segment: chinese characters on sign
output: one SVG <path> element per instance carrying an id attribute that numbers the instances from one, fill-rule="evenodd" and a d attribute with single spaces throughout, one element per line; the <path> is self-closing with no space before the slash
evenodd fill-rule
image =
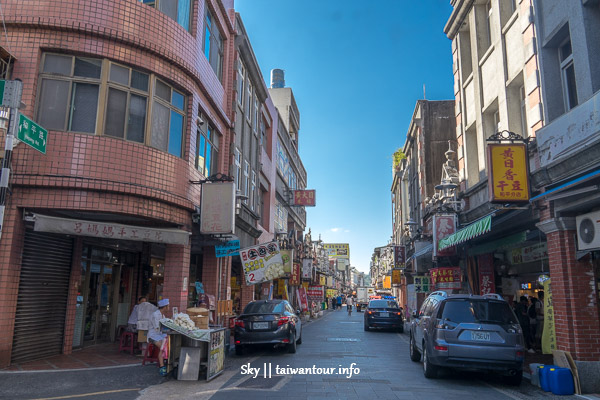
<path id="1" fill-rule="evenodd" d="M 323 245 L 325 249 L 328 253 L 329 258 L 341 258 L 348 259 L 349 257 L 349 244 L 327 244 L 327 243 Z"/>
<path id="2" fill-rule="evenodd" d="M 303 259 L 302 262 L 303 262 L 302 267 L 302 278 L 305 279 L 311 279 L 312 275 L 312 259 Z"/>
<path id="3" fill-rule="evenodd" d="M 486 254 L 478 256 L 479 266 L 479 284 L 480 294 L 483 295 L 493 293 L 495 293 L 495 282 L 493 260 L 493 254 Z"/>
<path id="4" fill-rule="evenodd" d="M 307 293 L 308 297 L 310 297 L 315 298 L 315 297 L 319 298 L 323 297 L 323 287 L 319 286 L 309 286 Z"/>
<path id="5" fill-rule="evenodd" d="M 300 263 L 293 263 L 293 266 L 291 276 L 289 280 L 289 285 L 292 286 L 296 286 L 300 285 L 301 281 L 301 268 Z"/>
<path id="6" fill-rule="evenodd" d="M 316 206 L 316 199 L 315 190 L 294 190 L 294 205 L 301 206 Z"/>
<path id="7" fill-rule="evenodd" d="M 415 293 L 428 293 L 430 290 L 430 280 L 429 276 L 423 275 L 418 275 L 414 277 L 414 289 Z"/>
<path id="8" fill-rule="evenodd" d="M 491 167 L 488 173 L 488 179 L 490 202 L 525 202 L 529 200 L 529 180 L 527 162 L 527 149 L 525 144 L 490 144 L 488 147 L 488 163 Z"/>
<path id="9" fill-rule="evenodd" d="M 456 230 L 456 218 L 455 214 L 443 214 L 439 215 L 437 214 L 433 216 L 433 241 L 434 245 L 433 252 L 433 256 L 449 256 L 455 254 L 455 246 L 449 247 L 443 250 L 438 250 L 439 241 L 453 234 Z"/>
<path id="10" fill-rule="evenodd" d="M 405 268 L 406 264 L 406 247 L 404 246 L 394 246 L 394 265 L 398 268 Z"/>
<path id="11" fill-rule="evenodd" d="M 279 245 L 276 241 L 255 246 L 239 250 L 244 270 L 247 285 L 252 285 L 278 278 L 284 275 L 283 269 L 282 258 L 280 252 Z"/>
<path id="12" fill-rule="evenodd" d="M 239 255 L 238 251 L 240 248 L 240 240 L 232 240 L 224 243 L 220 245 L 215 245 L 215 257 L 219 258 L 223 257 Z"/>
<path id="13" fill-rule="evenodd" d="M 461 273 L 459 267 L 444 267 L 440 268 L 434 268 L 430 270 L 432 290 L 443 289 L 460 289 L 462 284 L 461 281 Z"/>
<path id="14" fill-rule="evenodd" d="M 548 259 L 548 251 L 546 242 L 541 243 L 530 246 L 518 248 L 511 251 L 511 264 L 521 264 L 544 259 Z"/>
<path id="15" fill-rule="evenodd" d="M 392 284 L 395 285 L 400 285 L 401 283 L 401 269 L 397 268 L 394 268 L 392 271 Z"/>
<path id="16" fill-rule="evenodd" d="M 544 324 L 542 334 L 542 350 L 543 354 L 552 354 L 552 351 L 556 349 L 556 341 L 555 328 L 553 304 L 551 285 L 551 280 L 547 278 L 543 283 L 545 297 L 544 298 L 544 318 L 543 322 Z"/>

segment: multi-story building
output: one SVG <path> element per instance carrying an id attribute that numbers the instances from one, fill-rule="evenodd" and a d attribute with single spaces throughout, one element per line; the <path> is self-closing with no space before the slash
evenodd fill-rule
<path id="1" fill-rule="evenodd" d="M 0 244 L 0 321 L 5 330 L 0 343 L 0 366 L 46 355 L 71 352 L 72 348 L 115 338 L 118 325 L 123 324 L 138 296 L 145 295 L 152 301 L 169 297 L 171 305 L 182 311 L 195 300 L 195 282 L 201 282 L 205 293 L 217 300 L 227 298 L 230 258 L 216 258 L 213 239 L 199 233 L 193 218 L 201 204 L 201 187 L 189 181 L 201 181 L 217 173 L 229 173 L 232 119 L 234 100 L 232 69 L 235 61 L 233 0 L 180 1 L 177 8 L 164 7 L 161 0 L 146 4 L 135 0 L 87 1 L 68 0 L 28 2 L 9 0 L 2 3 L 6 32 L 5 48 L 15 61 L 7 78 L 23 80 L 23 102 L 28 106 L 22 112 L 49 130 L 46 154 L 41 154 L 20 142 L 13 151 L 10 197 L 7 202 Z M 263 102 L 267 92 L 263 89 L 255 94 Z M 258 195 L 247 206 L 257 205 Z"/>
<path id="2" fill-rule="evenodd" d="M 488 0 L 478 2 L 452 1 L 453 11 L 444 29 L 447 35 L 452 41 L 456 127 L 459 186 L 458 197 L 462 202 L 459 217 L 459 231 L 449 237 L 437 250 L 443 251 L 458 246 L 461 257 L 460 264 L 466 280 L 463 290 L 478 294 L 492 290 L 512 301 L 522 295 L 535 295 L 541 287 L 538 280 L 541 274 L 548 273 L 546 238 L 536 227 L 539 217 L 539 209 L 529 207 L 527 202 L 490 202 L 491 169 L 486 155 L 490 142 L 505 143 L 531 143 L 543 121 L 536 38 L 536 28 L 533 23 L 533 3 L 529 0 Z M 528 153 L 525 149 L 522 174 L 527 175 L 526 166 L 535 168 L 536 158 L 530 145 Z M 523 188 L 515 181 L 509 188 L 523 192 Z M 510 182 L 513 178 L 511 169 L 505 173 L 505 180 Z M 498 184 L 509 185 L 504 180 Z"/>
<path id="3" fill-rule="evenodd" d="M 586 364 L 597 364 L 600 357 L 599 286 L 600 280 L 600 198 L 598 189 L 600 182 L 600 111 L 598 107 L 600 100 L 600 41 L 597 34 L 600 30 L 600 9 L 597 2 L 589 1 L 571 2 L 534 0 L 537 46 L 540 63 L 540 75 L 546 125 L 536 132 L 536 143 L 539 156 L 539 165 L 532 169 L 532 185 L 543 192 L 532 199 L 532 203 L 542 211 L 538 226 L 547 236 L 557 348 L 571 353 L 578 363 L 578 368 L 586 368 Z M 592 382 L 581 382 L 589 390 Z M 590 392 L 598 390 L 597 378 L 595 386 Z"/>

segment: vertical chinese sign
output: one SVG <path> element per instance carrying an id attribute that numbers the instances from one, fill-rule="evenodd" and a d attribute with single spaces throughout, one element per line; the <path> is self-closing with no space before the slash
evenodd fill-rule
<path id="1" fill-rule="evenodd" d="M 293 263 L 293 266 L 291 276 L 289 280 L 289 285 L 292 286 L 297 286 L 301 284 L 301 268 L 300 263 Z"/>
<path id="2" fill-rule="evenodd" d="M 394 264 L 396 268 L 399 268 L 404 269 L 406 266 L 406 247 L 404 246 L 394 246 Z"/>
<path id="3" fill-rule="evenodd" d="M 433 252 L 434 257 L 455 255 L 455 247 L 453 246 L 446 248 L 442 250 L 438 250 L 439 245 L 439 241 L 456 232 L 456 214 L 437 214 L 433 216 L 433 241 L 434 245 Z"/>
<path id="4" fill-rule="evenodd" d="M 401 283 L 401 269 L 399 268 L 395 268 L 393 269 L 392 270 L 392 285 L 400 285 Z"/>
<path id="5" fill-rule="evenodd" d="M 493 293 L 495 293 L 495 282 L 493 260 L 493 254 L 486 254 L 478 256 L 479 282 L 479 286 L 480 294 L 483 295 Z"/>
<path id="6" fill-rule="evenodd" d="M 555 327 L 554 314 L 553 301 L 551 287 L 551 280 L 547 278 L 543 283 L 545 297 L 544 298 L 544 324 L 542 334 L 542 354 L 552 354 L 552 350 L 556 350 L 556 340 Z"/>
<path id="7" fill-rule="evenodd" d="M 530 195 L 528 167 L 527 147 L 523 142 L 516 144 L 489 144 L 487 149 L 489 170 L 488 175 L 488 185 L 490 202 L 500 202 L 504 203 L 521 202 L 525 202 L 529 201 Z"/>

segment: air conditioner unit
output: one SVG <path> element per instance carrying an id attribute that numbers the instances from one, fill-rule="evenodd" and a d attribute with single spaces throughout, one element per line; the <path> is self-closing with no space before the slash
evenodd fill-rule
<path id="1" fill-rule="evenodd" d="M 578 250 L 585 250 L 600 249 L 600 211 L 596 211 L 590 213 L 581 215 L 576 217 L 576 221 L 578 245 Z"/>

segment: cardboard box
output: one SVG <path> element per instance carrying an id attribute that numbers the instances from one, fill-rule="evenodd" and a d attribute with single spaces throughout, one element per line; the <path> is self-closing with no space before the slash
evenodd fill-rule
<path id="1" fill-rule="evenodd" d="M 147 330 L 138 330 L 138 342 L 147 342 Z"/>

